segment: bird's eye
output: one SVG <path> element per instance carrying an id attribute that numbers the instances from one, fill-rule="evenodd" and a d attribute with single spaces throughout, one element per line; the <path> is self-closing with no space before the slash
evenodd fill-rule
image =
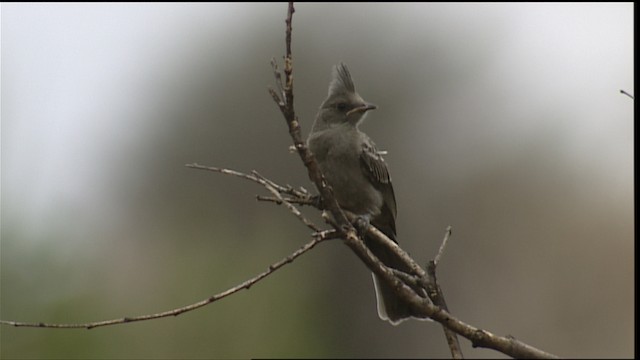
<path id="1" fill-rule="evenodd" d="M 343 102 L 339 103 L 338 103 L 335 105 L 337 110 L 340 111 L 346 111 L 348 107 L 349 106 L 345 103 L 341 103 Z"/>

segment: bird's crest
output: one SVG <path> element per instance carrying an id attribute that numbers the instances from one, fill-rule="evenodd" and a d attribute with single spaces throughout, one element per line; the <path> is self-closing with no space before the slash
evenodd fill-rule
<path id="1" fill-rule="evenodd" d="M 349 71 L 346 65 L 342 62 L 334 67 L 333 74 L 333 78 L 329 88 L 329 94 L 348 93 L 355 93 L 355 87 Z"/>

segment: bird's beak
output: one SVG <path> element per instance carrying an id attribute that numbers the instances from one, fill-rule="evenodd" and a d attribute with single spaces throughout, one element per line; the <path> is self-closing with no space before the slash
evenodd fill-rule
<path id="1" fill-rule="evenodd" d="M 377 109 L 377 106 L 372 104 L 368 104 L 367 102 L 367 104 L 354 108 L 347 112 L 347 116 L 351 115 L 353 113 L 359 112 L 364 113 L 369 110 L 372 110 Z"/>

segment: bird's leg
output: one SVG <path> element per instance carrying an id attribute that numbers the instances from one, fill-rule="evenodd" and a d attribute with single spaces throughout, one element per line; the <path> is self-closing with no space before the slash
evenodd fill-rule
<path id="1" fill-rule="evenodd" d="M 311 196 L 310 201 L 311 199 L 312 206 L 320 210 L 324 210 L 324 205 L 322 197 L 319 195 L 313 195 L 315 196 Z"/>
<path id="2" fill-rule="evenodd" d="M 363 237 L 367 232 L 368 228 L 370 224 L 370 220 L 371 216 L 367 214 L 365 215 L 358 215 L 348 210 L 343 210 L 346 216 L 351 221 L 353 226 L 356 230 L 359 236 Z M 329 223 L 335 226 L 336 222 L 332 215 L 328 210 L 324 210 L 322 214 L 323 219 Z M 323 201 L 319 196 L 317 199 L 321 202 Z M 347 229 L 343 227 L 342 231 L 346 231 Z"/>
<path id="3" fill-rule="evenodd" d="M 366 234 L 368 227 L 370 223 L 370 215 L 357 215 L 355 220 L 354 222 L 354 226 L 358 232 L 359 236 L 363 236 Z"/>

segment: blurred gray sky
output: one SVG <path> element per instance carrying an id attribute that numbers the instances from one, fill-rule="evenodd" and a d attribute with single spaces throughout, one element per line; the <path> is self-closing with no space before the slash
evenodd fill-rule
<path id="1" fill-rule="evenodd" d="M 388 154 L 399 207 L 398 229 L 401 245 L 423 263 L 434 255 L 447 224 L 455 229 L 439 273 L 452 312 L 467 322 L 501 334 L 510 334 L 541 348 L 568 357 L 628 357 L 633 355 L 633 101 L 619 92 L 620 88 L 634 94 L 633 3 L 529 4 L 304 4 L 296 5 L 293 39 L 296 105 L 305 133 L 326 93 L 332 64 L 347 62 L 361 96 L 379 106 L 362 127 Z M 283 121 L 265 88 L 273 83 L 269 60 L 283 55 L 285 4 L 1 4 L 1 319 L 31 321 L 83 322 L 160 311 L 190 303 L 244 280 L 299 247 L 309 235 L 284 209 L 254 202 L 254 195 L 262 191 L 254 185 L 183 167 L 194 162 L 246 171 L 254 169 L 276 181 L 312 188 L 298 159 L 288 153 L 289 138 Z M 393 328 L 377 319 L 370 275 L 347 248 L 337 243 L 325 244 L 250 291 L 180 318 L 83 332 L 2 328 L 1 357 L 21 358 L 244 357 L 443 357 L 448 349 L 437 325 L 416 322 Z M 472 348 L 463 340 L 469 357 L 495 357 L 494 352 Z"/>

